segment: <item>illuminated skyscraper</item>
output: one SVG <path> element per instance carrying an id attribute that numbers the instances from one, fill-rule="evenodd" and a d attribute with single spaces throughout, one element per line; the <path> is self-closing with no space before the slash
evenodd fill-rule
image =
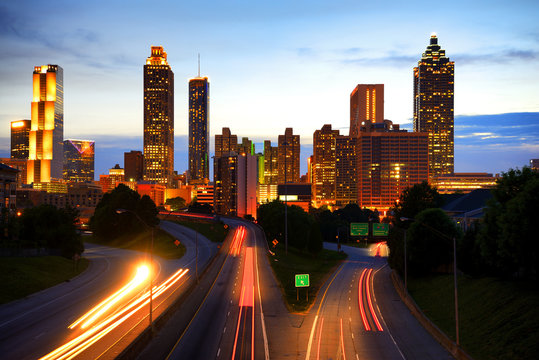
<path id="1" fill-rule="evenodd" d="M 61 179 L 63 167 L 63 120 L 64 115 L 63 106 L 63 70 L 59 65 L 50 65 L 35 66 L 33 74 L 33 97 L 31 105 L 31 127 L 29 135 L 29 149 L 27 175 L 27 182 L 49 182 L 53 179 Z"/>
<path id="2" fill-rule="evenodd" d="M 11 122 L 11 159 L 28 159 L 29 153 L 29 137 L 31 126 L 31 120 L 19 120 Z"/>
<path id="3" fill-rule="evenodd" d="M 189 169 L 190 179 L 197 181 L 209 178 L 209 130 L 210 126 L 209 121 L 209 85 L 208 78 L 199 76 L 189 80 Z"/>
<path id="4" fill-rule="evenodd" d="M 418 66 L 414 68 L 414 117 L 413 124 L 415 132 L 427 132 L 429 136 L 429 158 L 430 176 L 432 177 L 454 173 L 454 62 L 445 56 L 445 51 L 439 46 L 437 37 L 434 33 L 430 39 L 430 43 L 418 62 Z"/>
<path id="5" fill-rule="evenodd" d="M 278 135 L 278 166 L 279 170 L 278 175 L 278 182 L 282 184 L 286 182 L 298 183 L 300 179 L 300 135 L 293 135 L 293 128 L 286 128 L 284 135 Z"/>
<path id="6" fill-rule="evenodd" d="M 313 206 L 318 207 L 325 205 L 335 205 L 336 175 L 336 139 L 339 135 L 339 130 L 332 130 L 331 125 L 324 125 L 321 130 L 316 130 L 313 135 L 313 150 L 312 173 L 312 184 Z"/>
<path id="7" fill-rule="evenodd" d="M 64 180 L 72 182 L 89 182 L 94 181 L 94 163 L 95 145 L 94 141 L 86 140 L 79 140 L 69 139 L 64 141 L 64 165 L 63 176 Z"/>
<path id="8" fill-rule="evenodd" d="M 167 54 L 161 46 L 151 46 L 151 56 L 147 58 L 144 68 L 144 165 L 143 176 L 144 180 L 161 184 L 171 186 L 174 167 L 174 75 L 167 61 Z"/>
<path id="9" fill-rule="evenodd" d="M 359 84 L 352 92 L 350 96 L 350 136 L 357 136 L 362 123 L 368 120 L 374 122 L 381 123 L 384 119 L 384 84 Z"/>

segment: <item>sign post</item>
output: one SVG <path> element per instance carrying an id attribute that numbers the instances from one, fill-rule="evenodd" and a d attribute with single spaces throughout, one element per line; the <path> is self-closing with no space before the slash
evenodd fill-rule
<path id="1" fill-rule="evenodd" d="M 307 289 L 310 285 L 309 276 L 309 274 L 296 274 L 295 277 L 295 284 L 297 291 L 297 301 L 299 301 L 299 288 L 302 287 L 307 287 Z M 307 302 L 308 300 L 308 288 L 307 290 Z"/>
<path id="2" fill-rule="evenodd" d="M 385 223 L 373 223 L 373 236 L 382 236 L 387 237 L 389 232 L 389 224 Z"/>

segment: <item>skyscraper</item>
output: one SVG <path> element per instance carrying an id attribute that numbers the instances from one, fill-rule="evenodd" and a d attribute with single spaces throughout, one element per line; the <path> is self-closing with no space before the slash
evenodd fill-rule
<path id="1" fill-rule="evenodd" d="M 63 120 L 64 115 L 63 106 L 63 70 L 59 65 L 50 65 L 35 66 L 33 74 L 33 96 L 31 106 L 31 129 L 29 135 L 29 149 L 27 173 L 27 182 L 49 182 L 53 179 L 61 179 L 63 175 Z"/>
<path id="2" fill-rule="evenodd" d="M 64 141 L 64 165 L 63 176 L 64 180 L 72 182 L 89 182 L 94 181 L 94 163 L 95 145 L 94 141 L 88 140 L 79 140 L 69 139 Z"/>
<path id="3" fill-rule="evenodd" d="M 11 122 L 11 159 L 28 159 L 29 153 L 29 137 L 31 126 L 31 120 L 19 120 Z"/>
<path id="4" fill-rule="evenodd" d="M 430 177 L 454 173 L 454 62 L 445 56 L 445 52 L 438 44 L 438 37 L 434 33 L 430 39 L 430 43 L 418 62 L 418 66 L 414 68 L 414 115 L 413 126 L 415 132 L 427 132 L 429 141 L 429 157 Z"/>
<path id="5" fill-rule="evenodd" d="M 190 179 L 197 181 L 209 178 L 209 98 L 209 83 L 207 77 L 200 77 L 200 73 L 199 76 L 189 80 L 189 169 Z"/>
<path id="6" fill-rule="evenodd" d="M 352 92 L 350 96 L 350 136 L 357 136 L 362 123 L 363 122 L 368 120 L 374 122 L 381 123 L 384 119 L 384 84 L 359 84 Z"/>
<path id="7" fill-rule="evenodd" d="M 279 183 L 297 183 L 300 179 L 300 135 L 293 135 L 293 128 L 286 128 L 284 135 L 278 135 L 278 169 L 279 167 L 278 180 Z"/>
<path id="8" fill-rule="evenodd" d="M 321 130 L 316 130 L 313 135 L 313 150 L 312 173 L 312 184 L 313 206 L 318 207 L 325 205 L 335 205 L 336 175 L 336 139 L 339 135 L 339 130 L 332 130 L 331 125 L 324 125 Z"/>
<path id="9" fill-rule="evenodd" d="M 174 75 L 167 61 L 167 54 L 161 46 L 151 46 L 151 56 L 147 58 L 144 68 L 144 165 L 143 176 L 144 180 L 171 186 L 174 167 Z"/>

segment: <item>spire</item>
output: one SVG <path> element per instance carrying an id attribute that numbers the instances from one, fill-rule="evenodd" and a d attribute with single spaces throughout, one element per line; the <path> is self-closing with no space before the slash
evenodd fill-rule
<path id="1" fill-rule="evenodd" d="M 198 53 L 198 77 L 200 77 L 200 53 Z"/>

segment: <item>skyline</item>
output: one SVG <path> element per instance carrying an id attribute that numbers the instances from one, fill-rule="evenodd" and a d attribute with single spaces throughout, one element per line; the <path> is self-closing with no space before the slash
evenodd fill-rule
<path id="1" fill-rule="evenodd" d="M 286 127 L 293 127 L 304 145 L 312 143 L 313 132 L 328 123 L 343 134 L 348 134 L 350 93 L 358 83 L 379 83 L 385 86 L 385 117 L 411 130 L 413 68 L 426 48 L 431 32 L 437 32 L 440 44 L 455 63 L 455 115 L 486 114 L 539 111 L 539 70 L 534 66 L 539 55 L 539 29 L 534 21 L 539 5 L 528 1 L 521 1 L 516 5 L 480 2 L 472 4 L 461 2 L 430 10 L 418 3 L 413 9 L 400 4 L 364 5 L 351 2 L 341 2 L 325 5 L 321 2 L 300 2 L 292 4 L 211 3 L 202 5 L 165 3 L 169 11 L 160 17 L 160 27 L 156 32 L 132 25 L 155 15 L 155 9 L 138 2 L 125 11 L 120 3 L 112 2 L 110 12 L 100 13 L 98 6 L 57 2 L 60 6 L 47 17 L 33 11 L 33 2 L 1 5 L 0 10 L 2 20 L 0 40 L 6 50 L 1 58 L 0 116 L 1 138 L 9 138 L 9 121 L 29 118 L 31 97 L 31 68 L 43 64 L 58 64 L 64 68 L 65 104 L 64 138 L 89 138 L 96 141 L 96 155 L 100 146 L 99 138 L 112 133 L 130 137 L 142 137 L 143 120 L 142 70 L 150 45 L 162 45 L 167 49 L 168 59 L 176 78 L 175 95 L 175 137 L 187 136 L 188 123 L 188 79 L 197 75 L 197 54 L 201 52 L 201 76 L 208 76 L 212 87 L 210 129 L 211 147 L 222 127 L 228 127 L 240 137 L 249 137 L 259 144 L 265 139 L 276 140 Z M 471 143 L 483 136 L 460 132 L 455 128 L 455 171 L 459 171 L 459 142 Z M 536 154 L 539 150 L 536 133 L 525 146 Z M 183 160 L 176 157 L 175 170 L 184 171 Z M 100 173 L 99 167 L 110 168 L 115 164 L 100 165 L 96 156 L 96 176 Z M 500 172 L 508 169 L 503 167 L 493 171 L 490 165 L 477 171 Z M 175 153 L 180 154 L 187 150 L 176 146 Z M 126 16 L 110 19 L 121 11 Z M 513 144 L 517 148 L 520 140 L 518 136 Z M 486 128 L 476 134 L 482 134 L 491 131 Z"/>

